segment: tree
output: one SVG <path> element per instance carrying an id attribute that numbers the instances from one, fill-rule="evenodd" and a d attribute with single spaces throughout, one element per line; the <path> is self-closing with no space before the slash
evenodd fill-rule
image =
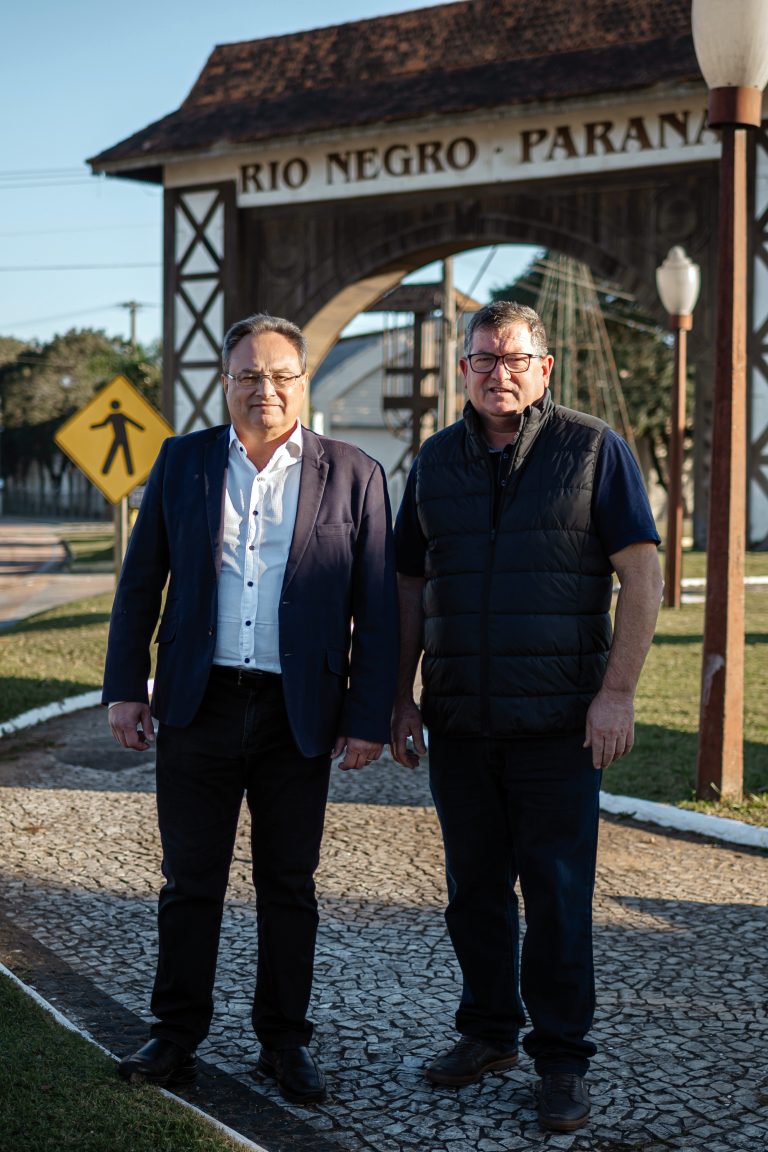
<path id="1" fill-rule="evenodd" d="M 28 346 L 25 342 L 13 337 L 0 337 L 0 369 L 6 365 L 15 361 L 21 352 Z"/>
<path id="2" fill-rule="evenodd" d="M 123 375 L 157 407 L 160 393 L 161 361 L 159 344 L 148 348 L 134 347 L 121 339 L 108 337 L 102 330 L 73 330 L 44 344 L 23 344 L 10 338 L 0 338 L 0 388 L 4 410 L 3 475 L 25 477 L 34 460 L 47 471 L 57 488 L 69 463 L 58 450 L 53 439 L 55 432 L 67 418 L 90 401 L 97 391 L 118 374 Z"/>

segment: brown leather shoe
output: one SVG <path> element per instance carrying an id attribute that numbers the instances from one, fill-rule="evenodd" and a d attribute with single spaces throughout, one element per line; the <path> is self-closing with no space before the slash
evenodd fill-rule
<path id="1" fill-rule="evenodd" d="M 276 1078 L 279 1091 L 286 1100 L 299 1104 L 319 1102 L 325 1099 L 326 1095 L 325 1079 L 318 1065 L 306 1047 L 301 1046 L 275 1050 L 262 1048 L 257 1067 L 262 1073 Z"/>
<path id="2" fill-rule="evenodd" d="M 588 1091 L 583 1077 L 577 1074 L 564 1072 L 551 1072 L 543 1074 L 538 1090 L 537 1110 L 540 1124 L 546 1130 L 557 1132 L 572 1132 L 587 1124 L 591 1107 Z"/>
<path id="3" fill-rule="evenodd" d="M 187 1084 L 196 1078 L 197 1066 L 195 1057 L 171 1041 L 161 1038 L 153 1038 L 134 1054 L 121 1060 L 118 1065 L 118 1075 L 123 1079 L 133 1084 L 150 1083 L 160 1085 Z"/>
<path id="4" fill-rule="evenodd" d="M 486 1072 L 501 1071 L 514 1066 L 518 1059 L 517 1047 L 494 1045 L 482 1040 L 466 1036 L 462 1036 L 452 1049 L 440 1056 L 425 1069 L 425 1076 L 432 1084 L 457 1087 L 478 1082 Z"/>

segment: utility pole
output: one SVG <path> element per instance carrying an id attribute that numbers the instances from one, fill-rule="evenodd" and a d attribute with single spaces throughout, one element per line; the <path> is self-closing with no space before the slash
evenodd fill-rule
<path id="1" fill-rule="evenodd" d="M 121 304 L 120 306 L 128 310 L 130 315 L 130 333 L 129 340 L 132 347 L 135 351 L 137 344 L 136 319 L 137 312 L 144 306 L 136 301 L 129 301 Z"/>
<path id="2" fill-rule="evenodd" d="M 120 572 L 127 548 L 129 532 L 128 499 L 125 495 L 114 507 L 114 559 L 116 579 Z M 137 344 L 136 317 L 138 310 L 142 307 L 141 303 L 132 300 L 119 305 L 128 310 L 130 318 L 129 340 L 132 350 L 136 352 Z"/>
<path id="3" fill-rule="evenodd" d="M 442 337 L 440 345 L 440 387 L 438 413 L 438 428 L 446 427 L 456 421 L 456 301 L 454 289 L 453 266 L 453 259 L 448 257 L 443 262 L 442 301 Z"/>

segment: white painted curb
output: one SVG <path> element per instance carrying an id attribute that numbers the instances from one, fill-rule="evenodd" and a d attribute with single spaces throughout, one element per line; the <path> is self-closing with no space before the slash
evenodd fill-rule
<path id="1" fill-rule="evenodd" d="M 28 996 L 54 1018 L 57 1023 L 72 1032 L 78 1034 L 112 1059 L 117 1061 L 117 1057 L 97 1041 L 85 1030 L 77 1026 L 46 1000 L 34 989 L 20 980 L 17 976 L 0 962 L 0 973 L 8 978 Z M 266 1148 L 251 1141 L 189 1102 L 162 1088 L 158 1088 L 162 1095 L 201 1117 L 242 1147 L 255 1152 L 269 1152 Z"/>
<path id="2" fill-rule="evenodd" d="M 9 721 L 0 724 L 0 737 L 30 727 L 47 720 L 79 710 L 95 706 L 101 703 L 101 691 L 92 691 L 72 697 L 30 710 Z"/>
<path id="3" fill-rule="evenodd" d="M 679 831 L 686 831 L 744 846 L 768 849 L 768 828 L 748 824 L 734 819 L 712 816 L 670 805 L 600 792 L 600 809 L 609 813 L 629 816 L 640 821 L 652 823 Z"/>
<path id="4" fill-rule="evenodd" d="M 35 709 L 30 710 L 9 721 L 0 724 L 0 737 L 35 725 L 53 718 L 71 713 L 76 711 L 101 705 L 102 695 L 100 689 L 89 692 L 50 703 Z M 151 678 L 147 683 L 148 693 L 151 698 L 154 683 Z"/>

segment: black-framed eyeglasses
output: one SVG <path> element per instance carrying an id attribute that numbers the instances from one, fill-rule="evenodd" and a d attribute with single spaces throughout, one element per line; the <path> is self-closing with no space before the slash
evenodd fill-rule
<path id="1" fill-rule="evenodd" d="M 274 388 L 289 390 L 293 388 L 298 380 L 303 379 L 304 373 L 294 375 L 283 373 L 258 373 L 246 371 L 233 374 L 224 371 L 221 376 L 233 381 L 240 387 L 264 387 L 267 381 L 271 382 Z"/>
<path id="2" fill-rule="evenodd" d="M 543 359 L 542 355 L 536 354 L 512 353 L 501 355 L 497 355 L 485 352 L 478 352 L 467 355 L 467 359 L 473 371 L 478 374 L 488 374 L 494 371 L 500 360 L 508 371 L 518 373 L 524 373 L 529 369 L 532 359 Z"/>

